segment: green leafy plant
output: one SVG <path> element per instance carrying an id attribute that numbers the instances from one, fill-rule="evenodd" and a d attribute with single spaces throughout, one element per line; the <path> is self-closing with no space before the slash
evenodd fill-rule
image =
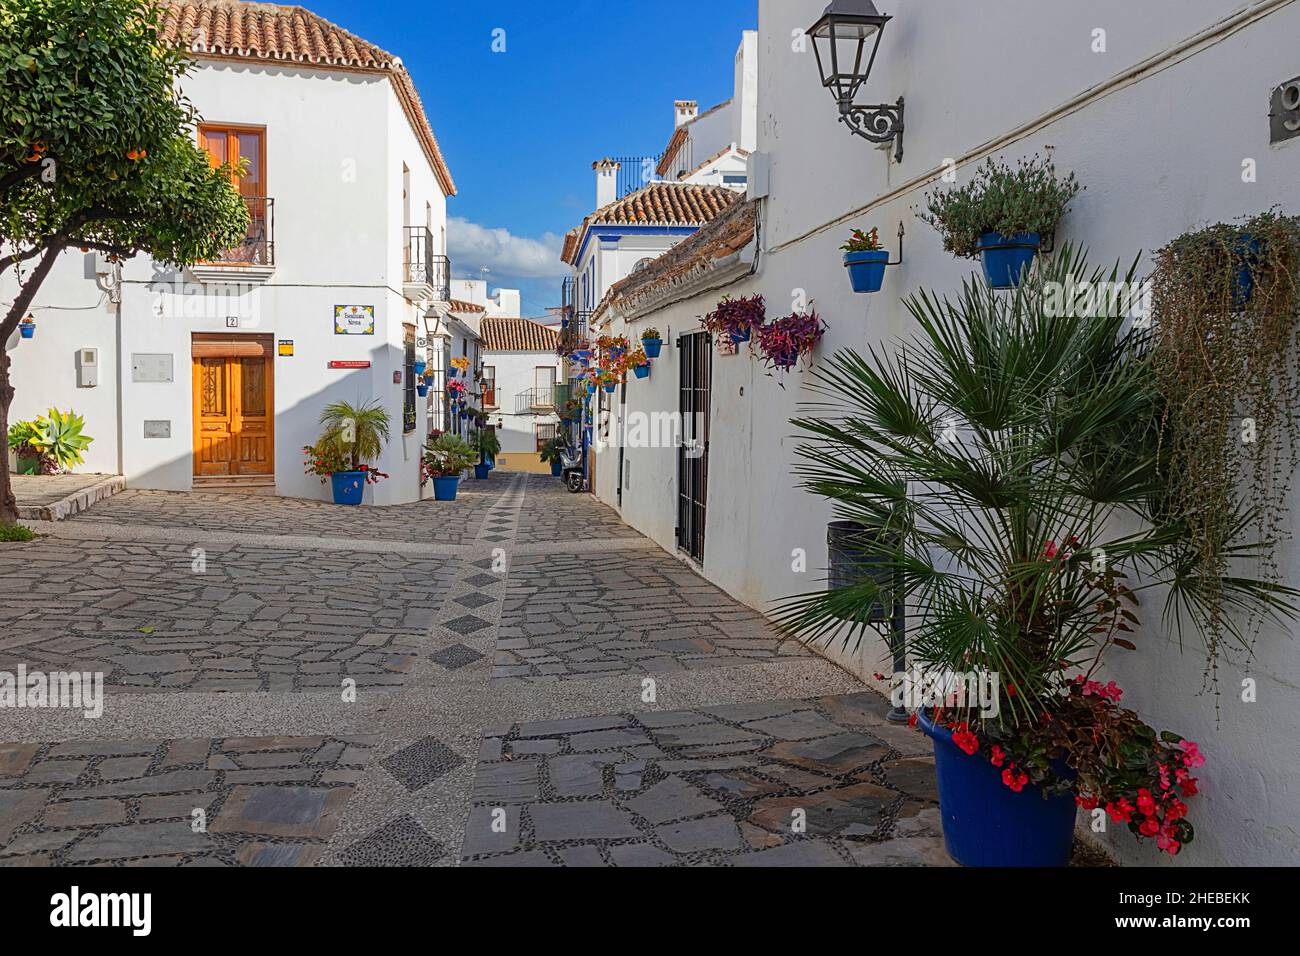
<path id="1" fill-rule="evenodd" d="M 460 437 L 450 434 L 443 434 L 430 441 L 426 447 L 423 459 L 423 479 L 425 483 L 432 477 L 456 477 L 478 462 L 480 456 Z"/>
<path id="2" fill-rule="evenodd" d="M 566 448 L 566 444 L 562 438 L 557 437 L 549 440 L 543 445 L 539 456 L 542 463 L 547 464 L 557 464 L 562 463 L 562 454 Z"/>
<path id="3" fill-rule="evenodd" d="M 971 182 L 959 188 L 937 190 L 927 194 L 927 209 L 917 217 L 936 228 L 942 236 L 945 250 L 959 257 L 973 258 L 979 255 L 980 236 L 993 231 L 1007 237 L 1023 233 L 1036 233 L 1045 238 L 1053 233 L 1080 187 L 1073 173 L 1063 179 L 1057 177 L 1054 163 L 1035 156 L 1020 160 L 1015 167 L 991 158 L 977 170 Z"/>
<path id="4" fill-rule="evenodd" d="M 501 443 L 495 430 L 489 429 L 482 429 L 474 432 L 471 437 L 470 446 L 478 452 L 482 461 L 497 457 L 501 452 Z"/>
<path id="5" fill-rule="evenodd" d="M 121 261 L 143 252 L 161 263 L 179 265 L 212 258 L 244 239 L 250 218 L 246 204 L 232 184 L 230 166 L 214 169 L 194 138 L 195 109 L 177 90 L 191 63 L 182 46 L 164 42 L 158 33 L 170 6 L 160 0 L 0 0 L 0 103 L 4 103 L 4 120 L 0 125 L 0 278 L 15 269 L 15 291 L 0 319 L 0 431 L 6 432 L 13 395 L 6 345 L 64 250 L 94 250 Z M 6 460 L 0 457 L 0 522 L 13 523 L 17 513 Z"/>
<path id="6" fill-rule="evenodd" d="M 45 415 L 36 420 L 38 435 L 31 445 L 63 471 L 84 464 L 84 452 L 94 439 L 83 434 L 85 418 L 73 412 L 62 412 L 52 407 Z"/>
<path id="7" fill-rule="evenodd" d="M 391 424 L 389 414 L 378 400 L 357 405 L 342 401 L 332 403 L 323 410 L 320 421 L 324 429 L 315 449 L 329 453 L 340 452 L 347 471 L 360 472 L 363 465 L 378 460 L 390 438 Z"/>
<path id="8" fill-rule="evenodd" d="M 883 247 L 879 240 L 877 228 L 873 227 L 868 233 L 858 229 L 853 229 L 849 240 L 839 248 L 847 253 L 869 251 L 881 251 Z"/>
<path id="9" fill-rule="evenodd" d="M 1135 273 L 1091 271 L 1082 255 L 1067 247 L 1010 297 L 969 280 L 955 302 L 923 291 L 905 301 L 920 334 L 897 347 L 839 353 L 814 374 L 813 397 L 794 424 L 806 437 L 798 470 L 807 490 L 832 502 L 837 517 L 862 526 L 855 549 L 881 572 L 784 601 L 777 611 L 783 628 L 806 641 L 858 642 L 872 631 L 872 609 L 904 600 L 912 609 L 903 638 L 912 659 L 940 672 L 998 674 L 1000 690 L 995 718 L 959 705 L 949 718 L 980 740 L 1035 739 L 1049 718 L 1086 732 L 1069 697 L 1077 674 L 1090 681 L 1110 652 L 1136 650 L 1137 608 L 1145 593 L 1165 594 L 1165 616 L 1208 626 L 1212 611 L 1206 596 L 1221 592 L 1228 603 L 1285 621 L 1296 618 L 1298 591 L 1237 573 L 1208 583 L 1197 559 L 1197 539 L 1185 519 L 1168 507 L 1167 475 L 1161 464 L 1163 405 L 1152 367 L 1153 333 L 1129 322 L 1113 299 L 1089 310 L 1049 308 L 1048 288 L 1133 280 Z M 1069 738 L 1033 758 L 1041 779 L 1067 785 L 1050 758 L 1058 756 L 1077 772 L 1085 761 Z M 1251 539 L 1241 514 L 1226 549 L 1235 558 L 1257 555 L 1268 543 Z M 1123 760 L 1128 736 L 1105 760 Z M 1240 620 L 1223 619 L 1224 629 L 1240 629 Z"/>
<path id="10" fill-rule="evenodd" d="M 1250 652 L 1255 629 L 1245 634 L 1224 633 L 1225 616 L 1231 611 L 1232 595 L 1218 589 L 1235 557 L 1230 542 L 1246 516 L 1261 539 L 1273 543 L 1289 534 L 1289 498 L 1293 475 L 1300 462 L 1300 292 L 1300 219 L 1271 211 L 1233 223 L 1219 223 L 1184 234 L 1159 251 L 1153 281 L 1152 312 L 1158 344 L 1152 365 L 1164 404 L 1166 472 L 1171 488 L 1170 511 L 1182 515 L 1194 540 L 1199 573 L 1207 585 L 1207 666 L 1213 677 L 1221 650 Z M 1261 551 L 1259 567 L 1268 581 L 1282 580 L 1273 548 Z"/>
<path id="11" fill-rule="evenodd" d="M 22 458 L 40 457 L 41 453 L 34 445 L 41 439 L 41 432 L 36 420 L 25 420 L 11 424 L 8 430 L 7 441 L 9 449 L 15 453 L 17 457 Z"/>
<path id="12" fill-rule="evenodd" d="M 31 529 L 25 526 L 16 524 L 0 524 L 0 543 L 12 543 L 29 542 L 35 539 L 36 535 Z"/>

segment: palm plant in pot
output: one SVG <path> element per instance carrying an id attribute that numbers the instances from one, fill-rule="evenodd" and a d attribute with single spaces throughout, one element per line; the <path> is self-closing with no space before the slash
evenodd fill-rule
<path id="1" fill-rule="evenodd" d="M 565 449 L 565 441 L 558 436 L 545 442 L 540 452 L 540 459 L 543 464 L 549 464 L 552 477 L 561 478 L 563 474 L 563 453 Z"/>
<path id="2" fill-rule="evenodd" d="M 495 430 L 480 426 L 470 437 L 470 447 L 478 452 L 479 462 L 474 466 L 476 479 L 481 480 L 488 480 L 496 458 L 501 453 L 501 443 Z"/>
<path id="3" fill-rule="evenodd" d="M 927 209 L 918 217 L 936 228 L 942 235 L 945 250 L 957 256 L 967 258 L 981 257 L 987 282 L 994 289 L 1014 288 L 1033 262 L 1047 236 L 1051 236 L 1080 188 L 1074 174 L 1059 179 L 1053 163 L 1036 156 L 1021 160 L 1015 167 L 991 158 L 979 168 L 971 182 L 960 188 L 936 191 L 927 195 Z"/>
<path id="4" fill-rule="evenodd" d="M 422 462 L 422 483 L 427 484 L 431 479 L 435 488 L 435 500 L 445 502 L 456 501 L 461 475 L 478 461 L 480 455 L 460 437 L 450 434 L 442 434 L 431 439 L 426 446 Z"/>
<path id="5" fill-rule="evenodd" d="M 1173 502 L 1162 437 L 1168 418 L 1152 371 L 1153 333 L 1130 325 L 1114 300 L 1084 314 L 1050 308 L 1044 284 L 1106 280 L 1068 247 L 1008 298 L 970 280 L 956 302 L 921 292 L 906 302 L 920 335 L 896 349 L 839 353 L 815 374 L 814 397 L 795 424 L 806 436 L 799 472 L 808 490 L 833 502 L 837 518 L 861 527 L 853 549 L 857 573 L 840 568 L 829 590 L 790 598 L 777 612 L 783 627 L 804 640 L 859 642 L 872 632 L 873 610 L 904 600 L 911 610 L 902 636 L 920 679 L 906 683 L 902 697 L 934 743 L 946 842 L 955 860 L 970 865 L 1064 865 L 1068 860 L 1078 805 L 1175 854 L 1194 837 L 1185 799 L 1197 791 L 1195 771 L 1204 761 L 1195 743 L 1155 730 L 1120 705 L 1121 690 L 1097 678 L 1107 654 L 1133 651 L 1141 596 L 1164 593 L 1166 622 L 1189 621 L 1208 634 L 1215 595 L 1226 595 L 1226 606 L 1283 618 L 1296 617 L 1296 592 L 1233 570 L 1210 582 L 1195 557 L 1201 543 Z M 1223 548 L 1236 560 L 1257 556 L 1270 542 L 1247 539 L 1248 509 L 1241 507 Z M 1219 628 L 1242 627 L 1229 618 Z"/>
<path id="6" fill-rule="evenodd" d="M 307 459 L 306 471 L 331 484 L 334 504 L 357 507 L 362 503 L 366 484 L 377 484 L 388 476 L 376 469 L 372 463 L 378 460 L 390 438 L 390 417 L 379 401 L 355 405 L 342 400 L 326 406 L 321 415 L 322 433 L 316 444 L 303 449 Z"/>

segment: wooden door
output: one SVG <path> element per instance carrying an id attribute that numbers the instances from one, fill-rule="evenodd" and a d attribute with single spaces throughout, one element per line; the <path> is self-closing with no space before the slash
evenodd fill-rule
<path id="1" fill-rule="evenodd" d="M 194 427 L 194 475 L 207 477 L 273 476 L 275 472 L 273 363 L 270 339 L 259 336 L 196 336 L 194 343 L 193 375 Z"/>

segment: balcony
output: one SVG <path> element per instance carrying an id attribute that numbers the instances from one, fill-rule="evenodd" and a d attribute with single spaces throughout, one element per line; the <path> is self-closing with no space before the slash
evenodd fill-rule
<path id="1" fill-rule="evenodd" d="M 554 393 L 554 386 L 523 392 L 517 396 L 515 414 L 519 415 L 540 414 L 547 414 L 555 412 Z"/>
<path id="2" fill-rule="evenodd" d="M 557 348 L 557 353 L 564 358 L 575 349 L 588 344 L 589 325 L 592 312 L 567 310 L 565 314 Z"/>
<path id="3" fill-rule="evenodd" d="M 409 300 L 415 303 L 450 301 L 451 264 L 447 256 L 434 254 L 433 232 L 425 227 L 404 227 L 403 295 Z"/>
<path id="4" fill-rule="evenodd" d="M 261 283 L 270 278 L 275 269 L 275 231 L 274 199 L 265 197 L 245 197 L 250 219 L 244 240 L 236 246 L 222 251 L 215 259 L 192 265 L 189 270 L 201 281 L 210 282 Z"/>

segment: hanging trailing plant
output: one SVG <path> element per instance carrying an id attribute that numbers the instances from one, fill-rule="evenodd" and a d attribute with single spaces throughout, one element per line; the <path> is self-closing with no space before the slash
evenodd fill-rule
<path id="1" fill-rule="evenodd" d="M 815 313 L 795 313 L 757 328 L 758 346 L 769 368 L 785 372 L 794 368 L 802 358 L 810 356 L 827 329 L 825 322 Z"/>
<path id="2" fill-rule="evenodd" d="M 703 317 L 702 324 L 715 337 L 727 336 L 738 342 L 746 340 L 754 330 L 762 327 L 766 321 L 765 300 L 761 294 L 748 297 L 733 298 L 729 296 L 723 298 L 712 312 Z"/>
<path id="3" fill-rule="evenodd" d="M 1225 640 L 1249 655 L 1260 621 L 1252 619 L 1244 630 L 1226 626 L 1225 615 L 1235 603 L 1221 585 L 1239 551 L 1233 546 L 1244 529 L 1252 528 L 1264 547 L 1258 552 L 1259 578 L 1274 584 L 1281 580 L 1275 549 L 1287 532 L 1287 498 L 1300 456 L 1300 378 L 1295 369 L 1300 350 L 1300 219 L 1270 211 L 1233 224 L 1220 223 L 1180 236 L 1159 251 L 1153 282 L 1152 310 L 1156 339 L 1152 365 L 1163 404 L 1162 459 L 1169 514 L 1184 516 L 1192 544 L 1188 574 L 1198 576 L 1207 613 L 1207 677 L 1213 682 Z"/>

